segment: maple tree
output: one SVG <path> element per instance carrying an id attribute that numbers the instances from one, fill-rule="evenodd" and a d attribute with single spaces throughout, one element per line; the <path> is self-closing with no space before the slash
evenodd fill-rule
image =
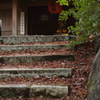
<path id="1" fill-rule="evenodd" d="M 87 40 L 88 40 L 88 37 L 92 35 L 94 35 L 94 36 L 99 34 L 100 30 L 100 12 L 99 14 L 100 10 L 100 5 L 99 0 L 58 0 L 57 2 L 61 4 L 59 5 L 64 5 L 69 6 L 70 3 L 70 1 L 73 6 L 74 4 L 74 7 L 69 9 L 68 11 L 62 11 L 59 16 L 59 20 L 67 20 L 70 14 L 71 15 L 76 19 L 75 27 L 73 26 L 68 27 L 68 30 L 72 32 L 72 34 L 78 35 L 77 39 L 75 40 L 77 41 L 73 40 L 71 41 L 70 45 L 73 45 L 83 43 Z"/>

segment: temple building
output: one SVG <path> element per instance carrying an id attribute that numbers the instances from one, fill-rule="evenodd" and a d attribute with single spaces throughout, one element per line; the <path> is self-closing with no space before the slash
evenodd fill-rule
<path id="1" fill-rule="evenodd" d="M 0 35 L 4 36 L 5 35 L 14 35 L 12 36 L 21 35 L 51 35 L 56 34 L 57 30 L 58 29 L 59 29 L 58 17 L 60 12 L 63 9 L 59 7 L 61 6 L 57 6 L 57 11 L 55 7 L 56 7 L 55 4 L 52 3 L 57 1 L 55 0 L 24 0 L 0 0 L 0 32 L 1 30 Z M 50 3 L 51 1 L 51 5 L 50 7 Z M 51 13 L 50 11 L 51 9 Z"/>

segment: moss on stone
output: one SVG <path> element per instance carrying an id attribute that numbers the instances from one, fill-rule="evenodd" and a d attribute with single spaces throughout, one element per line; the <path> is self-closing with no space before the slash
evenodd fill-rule
<path id="1" fill-rule="evenodd" d="M 4 90 L 0 93 L 1 96 L 6 98 L 7 97 L 11 98 L 12 97 L 16 97 L 18 96 L 13 93 L 15 92 L 13 92 L 8 89 Z"/>
<path id="2" fill-rule="evenodd" d="M 89 80 L 88 81 L 87 85 L 88 93 L 92 93 L 91 92 L 93 89 L 95 85 L 94 83 Z"/>

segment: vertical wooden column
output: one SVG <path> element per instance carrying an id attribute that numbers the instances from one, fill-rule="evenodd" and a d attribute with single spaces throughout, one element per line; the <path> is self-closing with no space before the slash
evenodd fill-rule
<path id="1" fill-rule="evenodd" d="M 1 35 L 1 29 L 2 25 L 1 18 L 0 20 L 0 37 Z"/>
<path id="2" fill-rule="evenodd" d="M 16 36 L 17 34 L 17 2 L 18 4 L 17 0 L 12 0 L 12 35 Z"/>

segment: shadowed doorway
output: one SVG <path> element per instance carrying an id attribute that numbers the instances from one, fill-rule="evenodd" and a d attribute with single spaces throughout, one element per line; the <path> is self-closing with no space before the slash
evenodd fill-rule
<path id="1" fill-rule="evenodd" d="M 58 29 L 59 25 L 58 27 L 58 14 L 51 14 L 48 10 L 47 6 L 42 6 L 40 7 L 29 7 L 28 10 L 28 35 L 37 35 L 35 34 L 40 35 L 51 35 L 55 34 L 57 29 Z"/>

